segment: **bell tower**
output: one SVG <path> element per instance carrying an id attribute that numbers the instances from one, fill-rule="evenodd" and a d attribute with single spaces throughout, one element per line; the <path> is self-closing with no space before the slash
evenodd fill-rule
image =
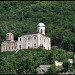
<path id="1" fill-rule="evenodd" d="M 39 23 L 37 26 L 37 32 L 41 33 L 41 34 L 45 35 L 45 24 L 43 23 Z"/>
<path id="2" fill-rule="evenodd" d="M 6 40 L 9 41 L 14 41 L 14 35 L 11 33 L 7 33 L 6 36 Z"/>

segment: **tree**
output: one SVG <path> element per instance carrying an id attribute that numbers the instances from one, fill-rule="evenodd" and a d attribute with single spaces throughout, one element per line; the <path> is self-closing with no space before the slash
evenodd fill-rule
<path id="1" fill-rule="evenodd" d="M 70 68 L 70 64 L 67 60 L 67 62 L 64 62 L 63 65 L 64 69 L 63 72 L 68 72 L 69 68 L 70 70 L 69 66 Z"/>
<path id="2" fill-rule="evenodd" d="M 27 59 L 23 59 L 23 60 L 19 66 L 19 67 L 17 71 L 18 74 L 33 74 L 34 72 L 34 68 L 33 64 L 30 59 L 26 58 Z"/>
<path id="3" fill-rule="evenodd" d="M 58 73 L 58 69 L 54 64 L 52 65 L 51 66 L 46 73 L 47 74 L 57 74 Z"/>

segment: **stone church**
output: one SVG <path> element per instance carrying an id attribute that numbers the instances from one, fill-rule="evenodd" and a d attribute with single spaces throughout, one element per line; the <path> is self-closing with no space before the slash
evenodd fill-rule
<path id="1" fill-rule="evenodd" d="M 6 51 L 16 51 L 17 47 L 17 43 L 14 39 L 14 35 L 11 33 L 7 33 L 6 36 L 6 41 L 2 42 L 1 47 L 1 52 Z"/>
<path id="2" fill-rule="evenodd" d="M 14 41 L 14 35 L 11 33 L 7 33 L 6 36 L 6 41 L 4 41 L 1 45 L 1 51 L 14 51 L 22 49 L 35 48 L 42 47 L 46 49 L 46 50 L 50 50 L 51 48 L 51 38 L 46 36 L 45 35 L 45 27 L 44 23 L 39 23 L 37 26 L 37 32 L 30 34 L 26 34 L 19 37 L 18 36 L 18 41 Z"/>

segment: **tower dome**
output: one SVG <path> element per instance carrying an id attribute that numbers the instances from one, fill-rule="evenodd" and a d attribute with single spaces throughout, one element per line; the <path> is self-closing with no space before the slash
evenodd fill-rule
<path id="1" fill-rule="evenodd" d="M 46 25 L 44 23 L 40 23 L 36 26 L 41 27 Z"/>
<path id="2" fill-rule="evenodd" d="M 43 23 L 38 23 L 37 28 L 37 32 L 41 33 L 41 34 L 45 35 L 45 24 Z"/>

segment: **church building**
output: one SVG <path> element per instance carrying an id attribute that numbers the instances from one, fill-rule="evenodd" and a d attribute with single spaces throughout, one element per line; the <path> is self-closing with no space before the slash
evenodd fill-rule
<path id="1" fill-rule="evenodd" d="M 45 35 L 45 27 L 44 23 L 39 23 L 37 26 L 37 32 L 30 34 L 26 34 L 19 37 L 18 36 L 18 40 L 16 43 L 14 40 L 14 35 L 11 33 L 7 33 L 6 36 L 6 41 L 4 41 L 1 45 L 1 51 L 11 51 L 23 49 L 34 48 L 36 48 L 41 47 L 47 49 L 45 50 L 50 50 L 51 48 L 51 38 L 46 36 Z"/>
<path id="2" fill-rule="evenodd" d="M 14 35 L 11 33 L 7 33 L 6 36 L 6 41 L 2 42 L 1 47 L 1 52 L 6 51 L 16 51 L 17 47 L 17 43 L 14 39 Z"/>
<path id="3" fill-rule="evenodd" d="M 45 35 L 45 27 L 44 23 L 39 23 L 37 26 L 37 32 L 32 34 L 23 35 L 19 37 L 18 38 L 18 47 L 16 48 L 20 49 L 24 49 L 33 48 L 37 48 L 41 46 L 42 47 L 48 50 L 52 49 L 51 48 L 51 38 L 46 36 Z"/>

